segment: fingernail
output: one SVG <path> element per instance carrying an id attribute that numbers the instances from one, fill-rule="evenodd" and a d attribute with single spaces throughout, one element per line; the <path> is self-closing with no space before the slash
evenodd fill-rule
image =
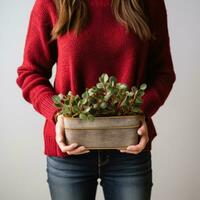
<path id="1" fill-rule="evenodd" d="M 141 131 L 139 130 L 138 129 L 138 134 L 141 135 Z"/>

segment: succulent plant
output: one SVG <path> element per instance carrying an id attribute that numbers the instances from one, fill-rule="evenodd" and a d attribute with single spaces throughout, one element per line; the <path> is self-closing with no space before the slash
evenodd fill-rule
<path id="1" fill-rule="evenodd" d="M 145 83 L 141 84 L 139 88 L 132 86 L 130 92 L 127 85 L 123 83 L 119 83 L 113 75 L 109 77 L 107 73 L 103 73 L 99 78 L 99 82 L 94 86 L 90 88 L 86 88 L 86 90 L 82 93 L 81 97 L 78 95 L 73 95 L 70 90 L 65 96 L 64 94 L 54 95 L 52 98 L 56 107 L 60 109 L 59 113 L 65 116 L 70 117 L 78 117 L 82 119 L 94 120 L 95 116 L 116 116 L 140 114 L 143 114 L 143 112 L 140 108 L 142 101 L 142 97 L 147 86 Z"/>

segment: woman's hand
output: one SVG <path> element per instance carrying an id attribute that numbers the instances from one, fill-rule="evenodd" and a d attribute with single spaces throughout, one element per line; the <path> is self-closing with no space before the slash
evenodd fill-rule
<path id="1" fill-rule="evenodd" d="M 57 120 L 56 125 L 55 129 L 56 127 L 56 141 L 62 152 L 66 152 L 68 154 L 82 154 L 90 152 L 89 150 L 88 150 L 83 146 L 76 147 L 79 145 L 76 143 L 75 143 L 68 145 L 65 144 L 65 140 L 64 123 L 64 118 L 62 114 L 61 116 L 61 114 L 56 117 Z"/>
<path id="2" fill-rule="evenodd" d="M 121 150 L 120 148 L 120 152 L 123 152 L 136 154 L 140 153 L 145 147 L 149 140 L 148 133 L 148 131 L 145 119 L 140 120 L 142 121 L 142 123 L 139 129 L 138 128 L 138 133 L 141 137 L 139 144 L 135 145 L 132 145 L 128 146 L 126 150 Z"/>

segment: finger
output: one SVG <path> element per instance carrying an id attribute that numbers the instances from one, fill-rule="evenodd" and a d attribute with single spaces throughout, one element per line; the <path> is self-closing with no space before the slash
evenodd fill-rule
<path id="1" fill-rule="evenodd" d="M 146 136 L 142 136 L 140 140 L 139 144 L 135 145 L 131 145 L 127 147 L 127 150 L 134 151 L 140 151 L 145 148 L 146 144 L 148 140 Z"/>
<path id="2" fill-rule="evenodd" d="M 125 149 L 120 149 L 119 148 L 120 152 L 132 153 L 136 154 L 140 152 L 144 149 L 146 144 L 148 141 L 148 133 L 146 125 L 146 123 L 143 119 L 141 122 L 141 126 L 139 127 L 137 131 L 140 136 L 141 134 L 141 138 L 139 144 L 135 145 L 131 145 L 129 146 Z"/>
<path id="3" fill-rule="evenodd" d="M 143 135 L 145 132 L 146 128 L 144 122 L 139 129 L 138 128 L 137 132 L 139 135 Z"/>
<path id="4" fill-rule="evenodd" d="M 123 148 L 117 148 L 117 150 L 121 151 L 122 150 L 126 150 Z"/>
<path id="5" fill-rule="evenodd" d="M 124 153 L 137 154 L 141 152 L 142 151 L 134 151 L 124 150 L 120 150 L 120 152 Z"/>
<path id="6" fill-rule="evenodd" d="M 139 128 L 137 132 L 140 136 L 143 135 L 143 131 L 142 127 L 140 128 Z"/>
<path id="7" fill-rule="evenodd" d="M 65 139 L 62 134 L 57 133 L 56 136 L 56 141 L 61 150 L 64 152 L 65 149 L 67 145 L 65 143 Z M 72 147 L 74 146 L 76 145 L 72 145 Z"/>
<path id="8" fill-rule="evenodd" d="M 64 129 L 61 124 L 58 123 L 60 122 L 57 122 L 56 127 L 56 140 L 58 143 L 66 141 L 65 140 L 64 133 Z"/>
<path id="9" fill-rule="evenodd" d="M 65 135 L 65 132 L 63 124 L 62 116 L 60 116 L 56 124 L 56 141 L 62 152 L 66 152 L 66 151 L 74 148 L 78 146 L 78 144 L 76 144 L 66 145 L 66 139 L 64 135 Z"/>
<path id="10" fill-rule="evenodd" d="M 79 153 L 74 154 L 76 155 L 83 154 L 91 152 L 88 150 L 85 151 L 83 151 Z"/>
<path id="11" fill-rule="evenodd" d="M 56 142 L 59 143 L 64 143 L 65 142 L 65 138 L 62 134 L 57 132 L 56 135 Z"/>
<path id="12" fill-rule="evenodd" d="M 76 149 L 72 150 L 68 150 L 67 153 L 69 154 L 73 154 L 80 153 L 86 150 L 86 147 L 82 146 L 77 147 Z"/>
<path id="13" fill-rule="evenodd" d="M 56 141 L 58 145 L 62 152 L 66 151 L 65 150 L 66 145 L 67 146 L 64 141 L 62 137 L 56 136 Z"/>
<path id="14" fill-rule="evenodd" d="M 139 144 L 135 145 L 132 145 L 128 146 L 126 150 L 136 151 L 140 151 L 145 148 L 146 145 L 148 141 L 149 140 L 147 131 L 145 130 L 141 132 L 142 134 L 141 138 L 140 139 Z"/>
<path id="15" fill-rule="evenodd" d="M 60 145 L 61 147 L 62 152 L 72 151 L 77 148 L 78 144 L 76 143 L 75 143 L 68 145 L 62 144 Z"/>
<path id="16" fill-rule="evenodd" d="M 57 121 L 60 121 L 58 122 L 62 121 L 62 123 L 64 118 L 62 117 L 64 117 L 63 114 L 61 114 L 57 116 Z"/>
<path id="17" fill-rule="evenodd" d="M 65 151 L 70 150 L 75 148 L 79 145 L 77 143 L 73 143 L 69 145 L 66 145 L 65 140 L 65 138 L 61 133 L 57 132 L 56 135 L 56 141 L 62 152 L 67 152 Z"/>

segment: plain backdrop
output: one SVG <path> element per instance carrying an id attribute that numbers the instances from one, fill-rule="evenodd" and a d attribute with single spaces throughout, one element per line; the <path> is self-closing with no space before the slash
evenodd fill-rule
<path id="1" fill-rule="evenodd" d="M 199 20 L 200 16 L 199 11 L 200 5 L 200 1 L 196 0 L 165 0 L 168 14 L 168 23 L 171 41 L 171 50 L 177 79 L 171 92 L 166 102 L 153 117 L 154 122 L 158 133 L 152 144 L 152 159 L 153 177 L 152 200 L 200 200 L 200 150 L 199 146 L 200 134 L 198 126 L 199 125 L 200 91 L 200 42 L 199 37 L 200 33 Z M 0 83 L 1 87 L 0 120 L 0 151 L 1 155 L 0 162 L 0 200 L 21 200 L 25 199 L 32 200 L 49 200 L 50 196 L 46 179 L 46 158 L 43 152 L 43 128 L 44 120 L 43 116 L 35 112 L 32 106 L 23 100 L 21 92 L 15 81 L 17 76 L 16 69 L 22 62 L 23 51 L 29 16 L 34 0 L 15 0 L 11 1 L 1 0 L 0 13 L 0 23 L 1 27 L 0 36 L 0 66 L 1 74 Z M 102 188 L 98 186 L 97 195 L 96 200 L 103 200 Z M 50 80 L 53 81 L 54 75 Z"/>

